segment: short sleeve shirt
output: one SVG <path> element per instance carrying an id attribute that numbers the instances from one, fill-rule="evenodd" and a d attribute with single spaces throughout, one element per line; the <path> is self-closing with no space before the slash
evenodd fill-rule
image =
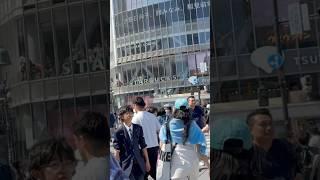
<path id="1" fill-rule="evenodd" d="M 154 114 L 144 111 L 138 111 L 134 116 L 132 120 L 132 123 L 142 126 L 144 136 L 146 144 L 147 144 L 147 148 L 150 148 L 159 146 L 158 140 L 158 136 L 157 132 L 159 132 L 161 127 L 161 126 L 157 118 Z"/>

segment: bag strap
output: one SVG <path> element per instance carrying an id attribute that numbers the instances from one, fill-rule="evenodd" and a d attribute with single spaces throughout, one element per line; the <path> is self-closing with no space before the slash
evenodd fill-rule
<path id="1" fill-rule="evenodd" d="M 173 146 L 172 141 L 172 137 L 170 131 L 169 122 L 171 121 L 167 121 L 166 124 L 166 134 L 167 138 L 166 143 L 167 145 L 170 141 L 171 147 L 171 154 L 170 152 L 171 156 L 171 159 L 169 163 L 170 163 L 169 173 L 170 179 L 171 180 L 171 176 L 172 162 L 172 156 L 174 151 L 177 144 L 176 142 Z"/>

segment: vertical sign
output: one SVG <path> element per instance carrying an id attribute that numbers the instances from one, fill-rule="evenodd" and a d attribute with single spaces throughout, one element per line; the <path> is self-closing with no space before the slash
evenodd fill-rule
<path id="1" fill-rule="evenodd" d="M 302 20 L 303 30 L 306 31 L 310 31 L 311 29 L 310 24 L 309 13 L 308 9 L 308 5 L 305 3 L 306 4 L 302 4 L 301 7 Z"/>
<path id="2" fill-rule="evenodd" d="M 290 31 L 292 35 L 299 34 L 303 32 L 302 25 L 302 20 L 301 15 L 300 6 L 299 2 L 295 3 L 292 3 L 288 5 L 288 15 Z"/>

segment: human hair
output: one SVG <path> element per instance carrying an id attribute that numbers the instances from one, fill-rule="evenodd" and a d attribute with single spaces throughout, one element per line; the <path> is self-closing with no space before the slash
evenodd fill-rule
<path id="1" fill-rule="evenodd" d="M 85 113 L 81 119 L 73 123 L 73 133 L 77 136 L 82 136 L 89 140 L 90 143 L 96 148 L 100 148 L 104 147 L 109 146 L 108 143 L 110 140 L 110 131 L 107 119 L 103 114 L 97 112 L 93 112 L 89 111 Z"/>
<path id="2" fill-rule="evenodd" d="M 148 112 L 154 114 L 158 112 L 158 109 L 156 107 L 150 106 L 151 107 L 147 107 L 146 110 Z"/>
<path id="3" fill-rule="evenodd" d="M 188 102 L 190 100 L 188 99 L 192 99 L 190 98 L 195 99 L 195 96 L 191 95 L 193 96 L 189 96 L 187 99 Z"/>
<path id="4" fill-rule="evenodd" d="M 140 108 L 144 108 L 146 104 L 145 103 L 142 97 L 136 97 L 133 102 L 133 104 L 134 104 L 140 107 Z"/>
<path id="5" fill-rule="evenodd" d="M 157 115 L 158 116 L 162 116 L 166 115 L 166 112 L 164 107 L 161 107 L 158 112 Z"/>
<path id="6" fill-rule="evenodd" d="M 244 151 L 241 155 L 241 156 L 236 157 L 233 155 L 229 153 L 225 152 L 221 150 L 217 150 L 212 148 L 210 152 L 213 162 L 210 163 L 210 174 L 213 180 L 242 180 L 253 179 L 254 174 L 255 173 L 251 171 L 251 159 L 250 154 L 252 154 L 248 151 Z"/>
<path id="7" fill-rule="evenodd" d="M 131 106 L 129 105 L 124 106 L 120 107 L 119 111 L 118 115 L 119 113 L 119 118 L 121 122 L 123 122 L 123 118 L 122 118 L 125 113 L 129 112 L 133 113 L 133 110 Z"/>
<path id="8" fill-rule="evenodd" d="M 246 121 L 249 127 L 252 127 L 253 124 L 255 119 L 255 116 L 260 115 L 264 115 L 270 117 L 272 119 L 273 119 L 271 114 L 269 110 L 265 108 L 260 108 L 262 109 L 257 109 L 252 112 L 247 116 L 247 120 Z"/>
<path id="9" fill-rule="evenodd" d="M 44 166 L 48 165 L 51 162 L 55 160 L 69 160 L 73 162 L 76 162 L 75 156 L 72 148 L 69 146 L 64 138 L 58 137 L 60 138 L 51 138 L 37 143 L 37 144 L 33 145 L 29 152 L 29 173 L 33 170 L 39 170 Z"/>
<path id="10" fill-rule="evenodd" d="M 182 109 L 184 110 L 179 109 L 175 109 L 174 114 L 173 112 L 173 117 L 177 119 L 179 119 L 183 121 L 185 126 L 184 140 L 184 144 L 185 143 L 189 136 L 189 132 L 191 121 L 192 120 L 191 117 L 191 113 L 189 109 Z"/>

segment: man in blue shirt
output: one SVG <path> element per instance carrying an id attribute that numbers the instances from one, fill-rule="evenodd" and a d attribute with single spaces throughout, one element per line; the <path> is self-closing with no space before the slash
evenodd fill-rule
<path id="1" fill-rule="evenodd" d="M 201 107 L 196 105 L 196 101 L 194 96 L 190 96 L 187 98 L 188 102 L 189 108 L 192 114 L 192 119 L 197 123 L 200 128 L 200 129 L 204 128 L 205 125 L 204 120 L 204 112 Z"/>

